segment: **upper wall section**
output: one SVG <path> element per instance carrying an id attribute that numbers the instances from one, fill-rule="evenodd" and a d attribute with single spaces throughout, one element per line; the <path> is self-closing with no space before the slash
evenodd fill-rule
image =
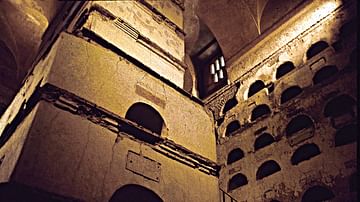
<path id="1" fill-rule="evenodd" d="M 250 1 L 244 0 L 211 0 L 213 1 L 205 0 L 198 0 L 198 9 L 197 14 L 207 25 L 213 33 L 219 44 L 222 50 L 226 60 L 227 60 L 235 56 L 240 50 L 245 49 L 250 43 L 266 33 L 266 31 L 276 24 L 280 20 L 289 14 L 294 9 L 306 0 L 293 0 L 289 1 L 277 0 L 254 0 Z"/>
<path id="2" fill-rule="evenodd" d="M 205 111 L 203 106 L 193 101 L 136 66 L 127 60 L 104 48 L 63 32 L 58 39 L 58 46 L 53 48 L 56 53 L 54 61 L 52 65 L 48 79 L 44 81 L 75 94 L 124 118 L 128 110 L 134 103 L 142 102 L 151 106 L 163 117 L 166 128 L 162 136 L 171 140 L 202 156 L 212 160 L 216 160 L 215 141 L 215 137 L 212 125 L 213 120 Z"/>
<path id="3" fill-rule="evenodd" d="M 235 57 L 228 62 L 231 64 L 227 71 L 230 81 L 234 82 L 238 80 L 242 77 L 250 75 L 249 72 L 255 69 L 263 69 L 264 72 L 270 70 L 273 65 L 277 66 L 293 57 L 288 49 L 296 48 L 297 51 L 305 51 L 311 44 L 315 43 L 313 35 L 318 34 L 319 36 L 317 40 L 320 38 L 331 43 L 334 41 L 334 30 L 338 30 L 337 23 L 330 23 L 333 18 L 333 14 L 337 9 L 343 5 L 342 0 L 327 0 L 319 1 L 311 1 L 292 17 L 256 44 L 248 51 L 244 54 L 238 57 Z M 302 66 L 306 61 L 306 56 L 300 58 L 296 58 L 296 61 L 292 60 L 295 66 Z M 295 47 L 293 46 L 289 47 L 289 44 L 296 44 L 298 45 Z M 316 22 L 321 21 L 321 24 Z M 319 26 L 324 24 L 326 26 Z M 317 30 L 316 27 L 320 27 Z"/>
<path id="4" fill-rule="evenodd" d="M 184 7 L 183 2 L 174 0 L 164 0 L 160 1 L 156 0 L 143 0 L 147 3 L 148 3 L 162 14 L 177 26 L 181 29 L 183 29 L 184 18 L 183 13 Z"/>
<path id="5" fill-rule="evenodd" d="M 85 22 L 79 27 L 74 28 L 79 30 L 88 37 L 93 38 L 88 33 L 99 37 L 127 54 L 140 62 L 179 87 L 183 89 L 184 81 L 184 76 L 186 67 L 183 62 L 185 54 L 184 35 L 181 27 L 170 20 L 173 20 L 180 24 L 179 19 L 182 19 L 182 10 L 175 4 L 170 1 L 165 1 L 164 6 L 152 1 L 153 5 L 145 1 L 96 1 L 88 4 L 83 10 L 84 15 L 80 15 L 78 22 Z"/>

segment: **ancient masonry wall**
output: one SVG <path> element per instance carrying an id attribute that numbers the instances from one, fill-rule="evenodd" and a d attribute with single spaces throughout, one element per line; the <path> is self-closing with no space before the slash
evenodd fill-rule
<path id="1" fill-rule="evenodd" d="M 335 9 L 291 40 L 285 38 L 292 34 L 281 35 L 293 31 L 282 27 L 283 31 L 266 40 L 289 40 L 287 44 L 268 47 L 255 47 L 252 51 L 260 56 L 270 48 L 277 51 L 264 59 L 256 57 L 247 61 L 238 60 L 244 64 L 254 64 L 254 66 L 239 66 L 238 62 L 233 63 L 229 74 L 235 84 L 225 88 L 209 99 L 206 105 L 214 114 L 216 121 L 218 162 L 221 166 L 219 187 L 238 201 L 298 201 L 311 199 L 313 192 L 322 197 L 336 201 L 356 201 L 356 191 L 355 184 L 356 166 L 357 112 L 356 107 L 357 93 L 356 32 L 353 28 L 356 23 L 354 2 L 348 1 Z M 305 13 L 302 17 L 306 19 Z"/>
<path id="2" fill-rule="evenodd" d="M 73 33 L 62 32 L 47 54 L 39 62 L 28 77 L 10 105 L 0 119 L 0 177 L 2 186 L 24 185 L 31 188 L 31 192 L 45 201 L 55 196 L 64 201 L 70 200 L 91 201 L 108 201 L 121 186 L 136 184 L 151 190 L 164 201 L 218 201 L 218 167 L 216 163 L 216 143 L 212 117 L 205 111 L 202 103 L 180 90 L 182 78 L 181 48 L 183 41 L 176 33 L 182 28 L 180 20 L 172 12 L 160 15 L 157 29 L 171 31 L 180 44 L 176 45 L 178 53 L 173 52 L 168 43 L 159 38 L 153 38 L 150 31 L 140 25 L 130 25 L 111 15 L 122 10 L 110 10 L 117 6 L 126 10 L 122 15 L 131 24 L 130 6 L 136 8 L 145 15 L 152 15 L 145 2 L 126 1 L 123 5 L 111 5 L 105 2 L 90 3 L 89 7 L 84 7 L 84 12 L 87 16 L 83 24 L 73 23 Z M 160 135 L 125 118 L 130 107 L 137 103 L 146 104 L 158 112 L 163 119 L 164 123 Z M 136 40 L 108 35 L 109 30 L 135 33 L 142 37 Z M 150 53 L 154 56 L 151 61 L 146 61 L 138 53 Z M 177 75 L 163 75 L 161 68 L 172 71 L 181 72 Z M 112 30 L 97 27 L 102 25 L 111 26 Z M 135 43 L 138 51 L 132 52 L 136 48 L 130 47 L 131 43 Z M 165 6 L 153 4 L 161 10 Z M 152 24 L 157 19 L 149 17 Z M 160 26 L 174 25 L 165 29 Z M 134 27 L 140 32 L 132 32 Z M 112 38 L 121 44 L 113 43 Z M 144 71 L 147 67 L 152 73 Z M 174 23 L 165 20 L 173 19 Z M 168 76 L 176 76 L 175 80 Z M 170 53 L 162 51 L 169 49 Z"/>

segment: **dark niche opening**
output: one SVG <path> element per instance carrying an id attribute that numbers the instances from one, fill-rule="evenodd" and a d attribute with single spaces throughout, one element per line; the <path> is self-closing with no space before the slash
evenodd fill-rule
<path id="1" fill-rule="evenodd" d="M 259 180 L 271 175 L 275 173 L 280 171 L 281 169 L 278 163 L 273 160 L 269 160 L 269 161 L 264 162 L 258 169 L 256 173 L 256 180 Z"/>
<path id="2" fill-rule="evenodd" d="M 287 74 L 295 68 L 292 62 L 288 61 L 284 63 L 277 68 L 276 75 L 276 79 L 278 79 L 282 77 Z"/>
<path id="3" fill-rule="evenodd" d="M 289 137 L 293 136 L 296 133 L 304 129 L 314 127 L 313 121 L 307 116 L 305 115 L 298 115 L 289 122 L 286 128 L 286 136 Z"/>
<path id="4" fill-rule="evenodd" d="M 320 202 L 328 200 L 333 199 L 335 196 L 331 190 L 325 187 L 321 186 L 314 186 L 308 189 L 307 189 L 302 198 L 302 202 Z"/>
<path id="5" fill-rule="evenodd" d="M 313 57 L 318 54 L 324 50 L 328 47 L 329 47 L 328 43 L 324 41 L 319 41 L 312 45 L 311 46 L 307 51 L 306 55 L 307 57 L 307 59 L 309 59 Z"/>
<path id="6" fill-rule="evenodd" d="M 255 151 L 265 147 L 271 144 L 275 141 L 273 137 L 273 136 L 268 133 L 263 133 L 262 135 L 258 137 L 255 141 L 254 146 Z"/>
<path id="7" fill-rule="evenodd" d="M 281 104 L 285 103 L 294 98 L 300 94 L 301 94 L 303 90 L 298 86 L 294 86 L 290 87 L 283 91 L 282 95 L 281 93 L 281 98 L 280 102 Z"/>
<path id="8" fill-rule="evenodd" d="M 159 136 L 161 135 L 162 130 L 164 123 L 163 119 L 159 113 L 152 107 L 149 105 L 142 103 L 135 103 L 130 107 L 125 116 L 125 118 L 155 133 Z M 127 128 L 126 131 L 127 132 L 139 139 L 150 143 L 154 143 L 158 141 L 159 139 L 157 138 L 144 133 L 141 130 L 133 128 Z"/>
<path id="9" fill-rule="evenodd" d="M 248 184 L 248 181 L 246 176 L 240 173 L 238 174 L 237 174 L 230 179 L 228 185 L 228 191 L 231 191 L 247 184 Z"/>
<path id="10" fill-rule="evenodd" d="M 234 96 L 233 98 L 232 98 L 226 102 L 226 104 L 224 106 L 223 110 L 223 114 L 224 114 L 233 108 L 238 104 L 238 102 Z"/>
<path id="11" fill-rule="evenodd" d="M 321 68 L 321 69 L 316 72 L 313 78 L 313 81 L 314 85 L 324 82 L 330 78 L 334 76 L 338 73 L 338 70 L 336 66 L 332 65 L 328 66 L 326 66 Z"/>
<path id="12" fill-rule="evenodd" d="M 299 147 L 294 153 L 291 158 L 291 161 L 292 165 L 297 165 L 301 162 L 308 160 L 320 154 L 320 150 L 318 146 L 317 145 L 312 143 L 313 144 L 306 144 Z"/>
<path id="13" fill-rule="evenodd" d="M 120 188 L 114 193 L 109 201 L 110 202 L 163 202 L 163 201 L 156 193 L 149 189 L 142 186 L 133 184 L 129 184 L 124 186 Z"/>
<path id="14" fill-rule="evenodd" d="M 357 125 L 355 124 L 352 124 L 345 126 L 337 131 L 335 135 L 335 147 L 337 147 L 353 143 L 357 141 Z"/>
<path id="15" fill-rule="evenodd" d="M 251 121 L 254 121 L 259 118 L 266 115 L 270 114 L 271 112 L 270 108 L 267 105 L 263 104 L 262 105 L 258 105 L 257 107 L 253 109 L 251 117 Z"/>
<path id="16" fill-rule="evenodd" d="M 225 136 L 233 135 L 231 134 L 240 128 L 240 123 L 236 120 L 234 121 L 233 121 L 230 123 L 228 125 L 226 129 Z"/>
<path id="17" fill-rule="evenodd" d="M 243 158 L 244 156 L 244 152 L 239 148 L 237 148 L 233 150 L 228 154 L 227 163 L 229 165 Z"/>
<path id="18" fill-rule="evenodd" d="M 265 88 L 265 85 L 263 81 L 259 80 L 256 81 L 252 84 L 250 85 L 248 94 L 248 98 L 249 98 L 264 88 Z"/>
<path id="19" fill-rule="evenodd" d="M 356 103 L 354 99 L 348 95 L 344 95 L 346 94 L 342 95 L 341 95 L 334 98 L 327 103 L 324 109 L 324 116 L 327 117 L 333 117 L 333 118 L 341 116 L 348 113 L 353 114 L 353 108 Z"/>

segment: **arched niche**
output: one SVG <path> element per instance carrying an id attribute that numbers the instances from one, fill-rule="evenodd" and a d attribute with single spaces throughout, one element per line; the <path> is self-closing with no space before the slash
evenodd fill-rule
<path id="1" fill-rule="evenodd" d="M 223 112 L 221 113 L 225 114 L 233 108 L 238 104 L 238 100 L 237 102 L 236 97 L 234 97 L 230 99 L 225 103 L 223 110 Z"/>
<path id="2" fill-rule="evenodd" d="M 139 129 L 133 129 L 131 128 L 126 131 L 138 139 L 153 144 L 161 140 L 158 138 L 161 136 L 163 128 L 165 128 L 164 120 L 163 119 L 159 112 L 154 109 L 154 108 L 147 104 L 139 102 L 132 105 L 128 110 L 125 116 L 125 118 L 135 123 L 139 126 L 144 128 L 156 134 L 156 136 L 151 135 L 147 134 Z"/>
<path id="3" fill-rule="evenodd" d="M 299 147 L 293 154 L 291 158 L 291 161 L 292 165 L 297 165 L 302 162 L 306 160 L 308 160 L 320 154 L 320 150 L 318 146 L 316 144 L 312 143 L 310 144 L 306 144 Z"/>
<path id="4" fill-rule="evenodd" d="M 235 120 L 233 121 L 227 125 L 225 133 L 225 136 L 229 136 L 233 135 L 233 133 L 239 129 L 240 129 L 240 125 L 239 121 Z"/>
<path id="5" fill-rule="evenodd" d="M 276 71 L 276 79 L 280 79 L 282 77 L 287 74 L 295 68 L 293 63 L 289 61 L 288 61 L 286 62 L 285 62 L 278 67 Z"/>
<path id="6" fill-rule="evenodd" d="M 240 173 L 239 173 L 235 175 L 229 180 L 228 186 L 228 190 L 229 192 L 240 187 L 245 185 L 249 183 L 248 182 L 247 178 L 244 174 Z"/>
<path id="7" fill-rule="evenodd" d="M 286 130 L 286 135 L 287 137 L 291 137 L 293 136 L 300 131 L 309 128 L 314 128 L 314 124 L 310 117 L 309 117 L 306 115 L 299 115 L 290 120 L 292 121 L 290 121 L 287 125 Z"/>
<path id="8" fill-rule="evenodd" d="M 310 59 L 324 50 L 328 47 L 329 47 L 329 44 L 327 42 L 323 41 L 319 41 L 317 42 L 310 46 L 311 47 L 307 50 L 306 55 L 308 60 Z"/>
<path id="9" fill-rule="evenodd" d="M 271 114 L 271 111 L 269 107 L 265 104 L 260 104 L 262 105 L 259 105 L 253 109 L 251 116 L 251 121 L 254 121 L 259 118 L 267 115 Z"/>
<path id="10" fill-rule="evenodd" d="M 323 186 L 316 185 L 307 189 L 304 193 L 302 197 L 302 202 L 317 202 L 328 201 L 334 198 L 335 196 L 333 192 L 329 189 Z"/>
<path id="11" fill-rule="evenodd" d="M 338 147 L 346 145 L 351 144 L 357 141 L 358 133 L 358 129 L 356 124 L 351 124 L 347 125 L 338 130 L 335 135 L 335 147 Z"/>
<path id="12" fill-rule="evenodd" d="M 248 96 L 247 97 L 249 98 L 257 93 L 264 88 L 265 88 L 265 85 L 263 81 L 259 80 L 256 81 L 250 85 L 248 93 Z"/>
<path id="13" fill-rule="evenodd" d="M 244 157 L 244 152 L 239 148 L 235 148 L 237 149 L 234 149 L 230 152 L 229 153 L 227 159 L 227 165 L 229 165 L 237 161 L 238 161 Z"/>
<path id="14" fill-rule="evenodd" d="M 273 137 L 273 136 L 268 133 L 263 133 L 263 134 L 256 138 L 254 145 L 254 147 L 255 151 L 256 151 L 269 145 L 275 142 L 274 138 Z"/>
<path id="15" fill-rule="evenodd" d="M 159 112 L 157 112 L 154 108 L 147 104 L 143 103 L 134 103 L 128 110 L 125 116 L 125 118 L 132 121 L 145 128 L 150 130 L 150 131 L 154 132 L 159 135 L 161 135 L 161 132 L 163 127 L 164 121 Z"/>
<path id="16" fill-rule="evenodd" d="M 262 164 L 261 164 L 256 173 L 256 180 L 260 180 L 275 173 L 280 171 L 281 169 L 281 168 L 277 162 L 273 160 L 268 160 L 270 161 L 267 161 Z"/>
<path id="17" fill-rule="evenodd" d="M 125 185 L 115 191 L 109 201 L 110 202 L 163 202 L 163 200 L 153 191 L 145 187 L 139 185 L 133 184 L 128 184 L 130 185 Z"/>
<path id="18" fill-rule="evenodd" d="M 356 101 L 351 97 L 349 95 L 343 94 L 344 95 L 340 95 L 332 99 L 325 105 L 324 112 L 324 116 L 326 117 L 330 117 L 335 118 L 341 116 L 345 114 L 354 114 L 354 109 L 353 109 L 356 104 Z"/>
<path id="19" fill-rule="evenodd" d="M 312 80 L 313 80 L 314 85 L 316 85 L 324 82 L 334 76 L 338 73 L 338 71 L 337 67 L 333 65 L 328 65 L 330 66 L 325 66 L 323 67 L 315 73 Z"/>
<path id="20" fill-rule="evenodd" d="M 283 91 L 283 93 L 281 95 L 280 103 L 283 104 L 289 101 L 297 96 L 302 93 L 303 90 L 298 86 L 294 86 L 290 87 Z"/>

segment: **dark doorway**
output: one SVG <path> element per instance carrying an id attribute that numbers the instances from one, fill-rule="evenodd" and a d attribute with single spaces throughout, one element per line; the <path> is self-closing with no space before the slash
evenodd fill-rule
<path id="1" fill-rule="evenodd" d="M 129 184 L 131 185 L 126 185 L 120 188 L 114 193 L 109 201 L 110 202 L 163 202 L 163 201 L 156 193 L 151 190 L 139 185 Z"/>

